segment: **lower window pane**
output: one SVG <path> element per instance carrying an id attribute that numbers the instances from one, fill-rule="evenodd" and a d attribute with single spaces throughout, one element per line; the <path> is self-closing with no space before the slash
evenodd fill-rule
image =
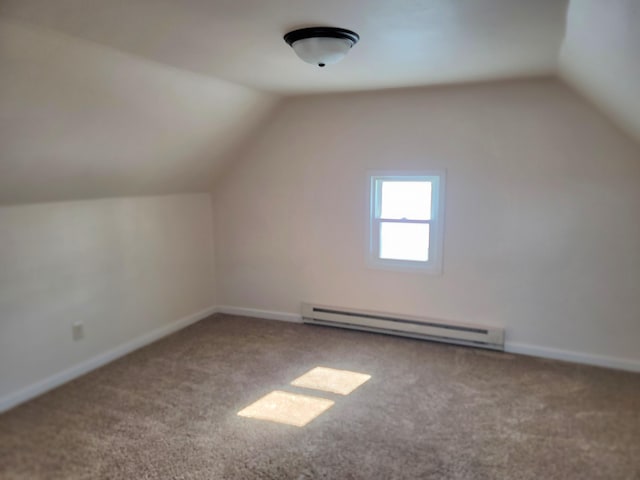
<path id="1" fill-rule="evenodd" d="M 409 223 L 382 222 L 380 225 L 380 259 L 388 259 L 414 261 L 427 261 L 429 252 L 429 224 Z"/>

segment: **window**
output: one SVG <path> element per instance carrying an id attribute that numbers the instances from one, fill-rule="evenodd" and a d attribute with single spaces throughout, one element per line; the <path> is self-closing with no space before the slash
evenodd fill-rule
<path id="1" fill-rule="evenodd" d="M 387 174 L 370 174 L 371 207 L 369 241 L 369 259 L 372 266 L 397 269 L 416 269 L 433 273 L 441 273 L 442 267 L 444 172 L 437 173 L 397 175 Z"/>

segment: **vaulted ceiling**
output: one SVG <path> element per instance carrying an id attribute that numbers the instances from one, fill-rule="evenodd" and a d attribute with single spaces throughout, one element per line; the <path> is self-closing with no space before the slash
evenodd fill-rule
<path id="1" fill-rule="evenodd" d="M 640 0 L 572 0 L 569 6 L 565 39 L 561 47 L 559 59 L 559 73 L 567 82 L 587 96 L 629 133 L 640 141 Z"/>
<path id="2" fill-rule="evenodd" d="M 518 76 L 548 74 L 554 71 L 565 24 L 566 0 L 268 0 L 138 0 L 116 1 L 92 0 L 3 0 L 2 14 L 13 19 L 59 31 L 176 67 L 256 88 L 285 94 L 337 90 L 356 90 L 492 79 Z M 340 26 L 357 31 L 363 38 L 347 61 L 324 70 L 316 69 L 298 61 L 281 37 L 291 29 L 318 24 Z"/>
<path id="3" fill-rule="evenodd" d="M 640 139 L 640 2 L 633 0 L 403 0 L 180 0 L 1 0 L 0 11 L 0 203 L 204 190 L 236 148 L 264 122 L 281 95 L 408 87 L 557 74 L 597 104 L 630 133 Z M 363 38 L 344 62 L 321 70 L 300 61 L 281 38 L 290 29 L 319 24 L 355 29 Z"/>

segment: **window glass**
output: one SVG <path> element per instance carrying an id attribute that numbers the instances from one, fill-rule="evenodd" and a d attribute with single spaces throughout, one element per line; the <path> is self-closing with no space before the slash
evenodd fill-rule
<path id="1" fill-rule="evenodd" d="M 431 207 L 432 185 L 430 181 L 395 181 L 383 180 L 381 187 L 381 195 L 380 218 L 387 219 L 394 219 L 427 220 L 431 219 Z"/>
<path id="2" fill-rule="evenodd" d="M 429 233 L 430 225 L 421 223 L 404 223 L 386 222 L 382 221 L 380 225 L 380 258 L 385 259 L 392 259 L 414 261 L 427 261 L 429 256 Z"/>

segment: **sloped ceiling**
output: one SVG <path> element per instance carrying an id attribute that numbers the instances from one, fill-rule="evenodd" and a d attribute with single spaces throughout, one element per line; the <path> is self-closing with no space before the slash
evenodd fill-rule
<path id="1" fill-rule="evenodd" d="M 45 30 L 0 21 L 0 199 L 1 204 L 82 198 L 198 191 L 205 191 L 227 153 L 262 119 L 274 102 L 270 96 L 220 80 L 180 70 Z"/>
<path id="2" fill-rule="evenodd" d="M 1 0 L 0 13 L 0 204 L 111 196 L 205 191 L 235 149 L 265 121 L 281 95 L 443 84 L 560 73 L 567 82 L 583 92 L 633 134 L 640 138 L 640 98 L 636 81 L 640 76 L 638 0 L 571 0 L 567 14 L 568 0 L 251 0 L 55 0 Z M 363 38 L 344 62 L 321 70 L 300 61 L 281 38 L 288 30 L 315 24 L 328 24 L 357 30 Z"/>
<path id="3" fill-rule="evenodd" d="M 636 139 L 640 140 L 640 0 L 572 0 L 569 7 L 565 39 L 560 54 L 560 73 L 566 81 L 587 96 L 613 118 Z"/>

